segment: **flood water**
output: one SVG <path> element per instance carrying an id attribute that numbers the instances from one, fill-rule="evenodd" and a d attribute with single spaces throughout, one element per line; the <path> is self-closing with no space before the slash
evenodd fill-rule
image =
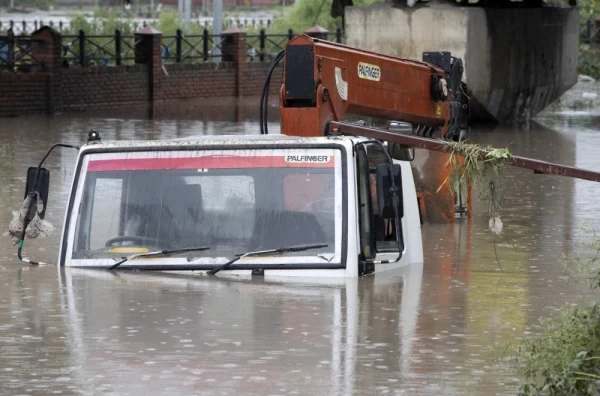
<path id="1" fill-rule="evenodd" d="M 75 113 L 52 116 L 33 116 L 0 120 L 0 384 L 1 395 L 96 394 L 134 395 L 275 394 L 344 395 L 400 394 L 515 394 L 523 378 L 510 360 L 504 359 L 503 350 L 536 332 L 538 321 L 566 305 L 585 303 L 596 296 L 585 285 L 566 281 L 559 258 L 574 251 L 591 236 L 583 227 L 600 225 L 599 184 L 511 169 L 506 187 L 506 200 L 501 211 L 505 231 L 499 236 L 490 233 L 482 206 L 476 202 L 474 221 L 447 225 L 423 225 L 425 262 L 379 279 L 367 278 L 333 284 L 273 283 L 260 279 L 226 279 L 127 272 L 115 273 L 27 266 L 20 262 L 6 231 L 14 211 L 22 204 L 26 167 L 34 166 L 52 143 L 82 144 L 92 127 L 105 139 L 159 139 L 204 134 L 258 133 L 257 104 L 216 103 L 208 108 L 190 105 L 174 110 L 163 109 L 148 119 L 146 110 L 124 109 L 93 114 Z M 600 168 L 600 157 L 595 154 L 600 143 L 600 119 L 589 115 L 566 115 L 546 118 L 526 129 L 474 128 L 472 138 L 476 142 L 509 147 L 512 153 L 592 169 Z M 59 149 L 46 161 L 51 173 L 51 193 L 46 218 L 58 228 L 49 238 L 25 242 L 25 256 L 54 263 L 76 155 L 75 150 Z M 271 130 L 277 130 L 278 116 L 273 108 Z"/>

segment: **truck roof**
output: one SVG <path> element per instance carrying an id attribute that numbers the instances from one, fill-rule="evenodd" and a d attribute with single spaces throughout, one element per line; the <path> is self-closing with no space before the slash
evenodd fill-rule
<path id="1" fill-rule="evenodd" d="M 112 141 L 108 140 L 104 141 L 88 143 L 82 147 L 82 150 L 93 149 L 136 148 L 177 147 L 202 145 L 200 146 L 215 145 L 254 145 L 267 144 L 271 145 L 296 143 L 301 144 L 330 144 L 336 142 L 350 142 L 364 139 L 351 136 L 338 136 L 304 137 L 290 136 L 278 134 L 260 135 L 205 135 L 191 136 L 183 138 L 151 140 L 126 140 Z"/>

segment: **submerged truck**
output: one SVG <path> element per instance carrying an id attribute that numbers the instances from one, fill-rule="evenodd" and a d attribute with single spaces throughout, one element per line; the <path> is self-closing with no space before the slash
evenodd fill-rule
<path id="1" fill-rule="evenodd" d="M 447 53 L 425 54 L 423 62 L 388 57 L 301 35 L 290 41 L 276 59 L 266 78 L 261 104 L 261 134 L 240 136 L 204 136 L 165 141 L 103 141 L 96 131 L 90 133 L 87 144 L 80 146 L 62 232 L 57 265 L 67 267 L 200 272 L 273 276 L 338 277 L 359 277 L 423 261 L 420 211 L 411 162 L 415 155 L 412 147 L 369 136 L 369 128 L 360 128 L 361 123 L 341 123 L 347 113 L 395 120 L 384 129 L 392 135 L 432 135 L 437 130 L 445 140 L 466 137 L 465 99 L 460 79 L 462 64 Z M 41 166 L 54 147 L 73 147 L 59 144 L 52 147 L 38 166 L 29 169 L 25 203 L 11 233 L 18 238 L 18 256 L 23 262 L 38 263 L 21 255 L 26 233 L 42 224 L 48 195 L 49 172 Z M 284 80 L 280 90 L 281 134 L 269 134 L 266 122 L 270 78 L 280 60 L 284 60 Z"/>
<path id="2" fill-rule="evenodd" d="M 45 234 L 44 218 L 49 192 L 49 172 L 42 165 L 52 150 L 60 146 L 79 150 L 63 227 L 57 263 L 60 267 L 198 272 L 205 275 L 230 274 L 323 278 L 356 278 L 424 261 L 420 231 L 425 207 L 433 207 L 445 215 L 464 214 L 464 206 L 454 198 L 462 194 L 439 192 L 448 171 L 440 160 L 418 170 L 414 165 L 415 147 L 446 155 L 450 141 L 462 141 L 468 137 L 468 100 L 461 61 L 445 52 L 425 53 L 421 62 L 377 54 L 301 35 L 291 40 L 276 58 L 266 77 L 260 108 L 261 135 L 202 136 L 168 141 L 105 141 L 93 130 L 82 147 L 54 144 L 36 167 L 29 168 L 24 203 L 9 228 L 21 260 L 34 265 L 40 262 L 22 256 L 25 239 Z M 510 155 L 508 164 L 544 173 L 600 181 L 600 173 Z M 279 61 L 284 60 L 283 79 L 279 95 L 281 127 L 280 134 L 269 134 L 267 120 L 269 83 Z M 375 127 L 347 119 L 352 115 L 388 120 L 387 125 Z"/>
<path id="3" fill-rule="evenodd" d="M 236 258 L 226 269 L 228 273 L 250 272 L 268 275 L 288 275 L 330 277 L 354 277 L 414 262 L 422 262 L 420 223 L 412 171 L 407 161 L 395 161 L 394 166 L 401 234 L 396 238 L 395 214 L 389 194 L 390 180 L 384 147 L 365 138 L 345 137 L 298 138 L 281 135 L 255 135 L 251 136 L 196 137 L 184 140 L 156 142 L 99 142 L 85 145 L 80 151 L 63 229 L 58 264 L 62 266 L 108 268 L 130 256 L 135 256 L 119 265 L 121 269 L 214 271 Z"/>

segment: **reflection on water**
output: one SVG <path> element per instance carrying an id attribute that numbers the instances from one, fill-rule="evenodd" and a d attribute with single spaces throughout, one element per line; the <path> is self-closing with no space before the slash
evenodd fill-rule
<path id="1" fill-rule="evenodd" d="M 585 287 L 563 281 L 559 257 L 574 250 L 587 236 L 582 226 L 598 226 L 597 184 L 512 169 L 509 176 L 506 201 L 501 213 L 505 226 L 502 236 L 490 235 L 482 206 L 476 203 L 474 221 L 447 225 L 423 225 L 425 263 L 378 278 L 367 278 L 334 284 L 282 283 L 267 279 L 220 279 L 153 274 L 35 268 L 21 265 L 8 236 L 0 238 L 0 394 L 187 394 L 312 394 L 335 395 L 364 394 L 514 394 L 522 377 L 501 359 L 503 348 L 535 331 L 538 318 L 549 316 L 564 304 L 581 302 L 592 297 Z M 37 162 L 49 145 L 57 141 L 79 145 L 93 127 L 106 139 L 154 139 L 206 134 L 259 133 L 254 103 L 239 105 L 216 103 L 208 110 L 187 102 L 185 112 L 153 112 L 154 119 L 147 119 L 147 109 L 129 109 L 93 116 L 82 114 L 4 119 L 0 125 L 0 140 L 9 171 L 0 184 L 0 223 L 7 225 L 22 200 L 25 169 Z M 593 149 L 600 140 L 598 119 L 549 118 L 527 130 L 480 128 L 473 131 L 474 142 L 509 147 L 513 153 L 593 169 L 600 165 Z M 64 149 L 48 159 L 52 188 L 47 219 L 61 228 L 76 152 Z M 41 241 L 26 241 L 27 256 L 51 262 L 56 260 L 59 231 Z M 275 110 L 270 129 L 278 129 Z"/>

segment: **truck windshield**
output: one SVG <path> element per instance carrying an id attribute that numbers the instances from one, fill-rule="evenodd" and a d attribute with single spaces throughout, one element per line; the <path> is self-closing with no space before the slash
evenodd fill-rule
<path id="1" fill-rule="evenodd" d="M 341 255 L 342 215 L 342 180 L 340 151 L 332 149 L 253 150 L 163 151 L 91 154 L 85 157 L 82 166 L 83 179 L 77 193 L 78 214 L 73 233 L 72 258 L 81 260 L 114 257 L 154 250 L 209 246 L 209 250 L 194 253 L 194 258 L 204 258 L 208 264 L 215 257 L 229 257 L 243 252 L 309 244 L 325 244 L 329 246 L 320 249 L 287 253 L 271 258 L 279 262 L 301 257 L 327 258 L 328 262 Z"/>

